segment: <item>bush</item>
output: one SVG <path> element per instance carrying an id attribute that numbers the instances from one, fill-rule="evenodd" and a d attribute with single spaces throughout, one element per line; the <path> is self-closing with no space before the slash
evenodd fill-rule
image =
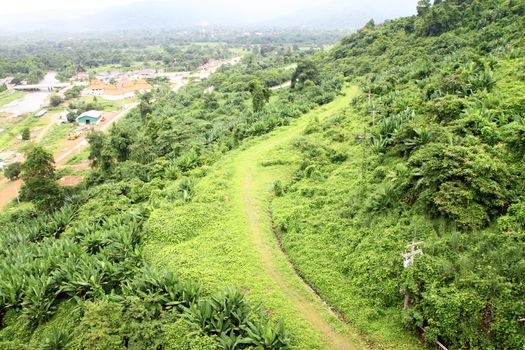
<path id="1" fill-rule="evenodd" d="M 481 145 L 467 146 L 454 146 L 445 144 L 431 143 L 416 151 L 410 159 L 409 164 L 414 168 L 413 172 L 414 176 L 411 190 L 418 194 L 418 199 L 430 208 L 433 213 L 447 217 L 466 229 L 473 229 L 483 227 L 497 214 L 501 214 L 511 200 L 513 194 L 509 189 L 515 185 L 514 177 L 501 155 L 495 154 Z"/>
<path id="2" fill-rule="evenodd" d="M 61 97 L 55 94 L 54 94 L 50 96 L 50 104 L 52 107 L 56 107 L 60 105 L 63 101 Z"/>
<path id="3" fill-rule="evenodd" d="M 22 170 L 21 167 L 21 163 L 17 162 L 13 162 L 15 163 L 11 163 L 4 167 L 3 172 L 4 172 L 4 176 L 10 180 L 11 181 L 18 179 L 20 175 Z"/>
<path id="4" fill-rule="evenodd" d="M 27 127 L 22 130 L 21 135 L 22 140 L 26 140 L 24 141 L 30 140 L 30 129 Z"/>

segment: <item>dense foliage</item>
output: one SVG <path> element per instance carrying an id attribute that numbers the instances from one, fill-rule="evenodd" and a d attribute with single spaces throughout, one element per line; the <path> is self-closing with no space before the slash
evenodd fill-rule
<path id="1" fill-rule="evenodd" d="M 30 83 L 36 83 L 43 78 L 46 71 L 52 70 L 57 71 L 59 80 L 67 80 L 77 72 L 90 70 L 101 67 L 111 69 L 118 66 L 122 71 L 147 67 L 171 71 L 186 71 L 193 70 L 211 59 L 221 59 L 231 57 L 235 54 L 252 52 L 266 56 L 271 53 L 285 54 L 286 50 L 301 54 L 300 48 L 318 49 L 327 44 L 335 43 L 343 34 L 339 31 L 290 30 L 284 31 L 262 30 L 263 35 L 245 35 L 245 31 L 224 29 L 217 33 L 204 33 L 192 31 L 181 33 L 176 31 L 146 32 L 111 32 L 101 35 L 89 33 L 83 34 L 44 34 L 40 40 L 35 40 L 36 32 L 27 38 L 23 35 L 2 38 L 0 46 L 0 79 L 9 76 L 15 77 L 15 84 L 25 79 Z"/>
<path id="2" fill-rule="evenodd" d="M 281 349 L 289 347 L 292 341 L 283 323 L 275 321 L 261 306 L 250 303 L 240 291 L 230 288 L 220 293 L 204 289 L 198 284 L 173 273 L 164 273 L 147 264 L 142 253 L 143 241 L 155 228 L 145 224 L 160 199 L 168 198 L 182 206 L 191 205 L 194 185 L 205 173 L 205 165 L 213 163 L 224 153 L 239 146 L 244 139 L 265 134 L 316 106 L 334 99 L 343 79 L 336 75 L 294 90 L 276 89 L 270 102 L 269 87 L 291 79 L 293 57 L 276 53 L 266 55 L 252 54 L 237 66 L 223 67 L 213 78 L 189 86 L 177 94 L 161 89 L 141 95 L 139 107 L 111 129 L 108 134 L 93 132 L 88 135 L 92 172 L 86 183 L 76 188 L 58 188 L 52 156 L 39 146 L 31 147 L 23 165 L 23 184 L 21 199 L 33 202 L 34 206 L 16 206 L 0 217 L 2 228 L 0 270 L 0 348 L 143 349 L 237 349 L 248 348 Z M 253 111 L 250 87 L 264 99 L 264 103 Z"/>
<path id="3" fill-rule="evenodd" d="M 301 276 L 348 321 L 383 348 L 418 348 L 416 337 L 429 344 L 439 341 L 451 349 L 520 349 L 525 339 L 525 282 L 524 126 L 525 122 L 525 2 L 521 0 L 420 0 L 416 15 L 376 25 L 372 21 L 330 51 L 312 56 L 289 45 L 272 46 L 271 35 L 241 40 L 231 33 L 222 45 L 200 48 L 166 36 L 141 43 L 109 40 L 103 45 L 94 42 L 92 52 L 74 51 L 60 58 L 64 43 L 51 56 L 49 45 L 2 50 L 0 72 L 23 78 L 40 75 L 43 69 L 55 68 L 66 72 L 109 64 L 158 61 L 167 66 L 181 64 L 190 70 L 211 52 L 220 56 L 234 38 L 246 44 L 244 60 L 237 66 L 223 66 L 207 80 L 194 82 L 176 94 L 160 87 L 139 97 L 139 107 L 105 133 L 89 133 L 91 173 L 81 187 L 58 189 L 51 157 L 42 148 L 31 148 L 21 172 L 25 183 L 20 199 L 33 201 L 33 206 L 22 204 L 0 216 L 0 348 L 183 349 L 285 348 L 294 344 L 283 323 L 273 319 L 270 311 L 248 302 L 242 292 L 229 288 L 219 294 L 175 273 L 160 273 L 143 255 L 144 240 L 162 236 L 165 242 L 190 241 L 200 226 L 216 229 L 224 211 L 217 208 L 227 203 L 227 169 L 209 179 L 210 166 L 254 136 L 263 136 L 318 106 L 329 103 L 338 95 L 345 79 L 360 86 L 361 93 L 335 115 L 311 121 L 301 138 L 271 156 L 260 166 L 294 168 L 289 181 L 276 181 L 271 211 L 275 230 L 283 247 Z M 423 254 L 404 266 L 403 255 L 412 241 L 419 241 Z M 96 102 L 68 106 L 77 112 L 95 106 Z M 210 182 L 221 191 L 204 192 Z M 225 229 L 214 234 L 232 238 Z M 72 44 L 91 48 L 84 40 Z"/>
<path id="4" fill-rule="evenodd" d="M 155 95 L 156 101 L 152 104 L 150 95 L 141 96 L 141 105 L 126 120 L 110 130 L 109 135 L 90 134 L 91 152 L 90 158 L 95 169 L 91 181 L 96 182 L 105 179 L 119 180 L 134 179 L 149 183 L 161 180 L 174 180 L 183 178 L 194 169 L 217 160 L 223 153 L 235 148 L 246 138 L 265 134 L 279 126 L 288 124 L 290 120 L 321 104 L 329 102 L 335 97 L 342 84 L 342 77 L 333 73 L 315 83 L 311 82 L 294 90 L 286 89 L 276 89 L 270 102 L 268 88 L 273 82 L 266 79 L 277 71 L 283 74 L 284 80 L 289 79 L 292 72 L 284 69 L 276 70 L 275 66 L 281 63 L 272 56 L 266 58 L 249 56 L 242 64 L 223 68 L 211 78 L 200 84 L 191 85 L 178 94 L 160 91 Z M 262 100 L 255 105 L 251 92 L 256 90 Z"/>
<path id="5" fill-rule="evenodd" d="M 275 186 L 277 197 L 272 209 L 285 248 L 306 278 L 345 315 L 365 330 L 374 334 L 373 322 L 403 314 L 396 321 L 415 331 L 425 330 L 423 337 L 430 342 L 437 340 L 454 349 L 480 348 L 517 349 L 524 345 L 525 327 L 519 320 L 525 313 L 525 244 L 523 230 L 523 164 L 522 127 L 525 116 L 525 1 L 443 0 L 432 5 L 427 1 L 420 1 L 417 16 L 396 20 L 377 26 L 372 23 L 342 41 L 332 52 L 326 65 L 334 65 L 351 80 L 360 82 L 363 94 L 353 102 L 358 115 L 340 115 L 327 124 L 313 125 L 306 138 L 295 146 L 303 161 L 291 184 Z M 423 256 L 415 257 L 415 264 L 404 270 L 402 254 L 413 239 L 423 242 Z M 405 293 L 409 298 L 409 306 L 401 313 Z M 394 325 L 390 334 L 385 330 L 383 337 L 396 338 Z M 314 67 L 304 66 L 302 71 L 309 72 Z M 355 311 L 364 304 L 364 311 Z"/>

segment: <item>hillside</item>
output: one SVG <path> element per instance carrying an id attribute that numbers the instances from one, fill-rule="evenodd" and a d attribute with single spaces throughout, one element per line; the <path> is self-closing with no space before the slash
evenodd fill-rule
<path id="1" fill-rule="evenodd" d="M 162 350 L 245 349 L 432 349 L 438 341 L 449 349 L 521 349 L 525 338 L 525 230 L 524 166 L 525 146 L 525 0 L 444 0 L 431 3 L 421 0 L 415 15 L 377 25 L 372 21 L 328 51 L 252 48 L 238 65 L 224 65 L 207 79 L 197 79 L 175 92 L 167 84 L 138 96 L 138 106 L 106 132 L 88 133 L 90 169 L 85 181 L 76 187 L 58 188 L 52 156 L 41 147 L 28 147 L 22 175 L 21 203 L 12 203 L 0 216 L 0 349 L 158 349 Z M 411 261 L 403 261 L 412 243 L 417 253 Z"/>
<path id="2" fill-rule="evenodd" d="M 361 343 L 350 329 L 329 312 L 296 275 L 283 254 L 263 264 L 250 232 L 260 232 L 261 249 L 271 256 L 279 250 L 262 242 L 272 237 L 271 225 L 252 226 L 244 215 L 244 200 L 250 193 L 239 192 L 237 179 L 242 178 L 243 162 L 233 168 L 229 162 L 252 159 L 248 150 L 238 154 L 250 142 L 298 119 L 303 121 L 288 131 L 294 135 L 303 129 L 307 112 L 335 100 L 343 84 L 340 76 L 326 75 L 319 84 L 300 91 L 276 89 L 270 99 L 268 88 L 290 80 L 293 57 L 276 51 L 262 56 L 250 55 L 240 65 L 223 67 L 205 82 L 190 84 L 177 93 L 164 89 L 141 95 L 139 106 L 109 130 L 108 134 L 93 132 L 89 134 L 91 174 L 84 183 L 74 188 L 58 188 L 51 155 L 39 146 L 30 147 L 23 168 L 24 185 L 20 193 L 21 205 L 14 204 L 1 214 L 0 263 L 0 349 L 215 349 L 250 348 L 281 349 L 293 346 L 306 349 L 324 349 L 334 344 L 341 344 L 346 348 Z M 258 202 L 254 198 L 251 213 L 260 215 Z M 335 110 L 348 103 L 339 96 Z M 275 265 L 283 274 L 275 276 L 270 273 Z M 232 180 L 233 169 L 240 172 Z M 310 316 L 301 315 L 307 309 Z"/>
<path id="3" fill-rule="evenodd" d="M 315 289 L 363 332 L 391 341 L 397 340 L 402 327 L 412 330 L 430 343 L 439 340 L 450 349 L 478 348 L 519 349 L 525 338 L 525 326 L 517 320 L 525 314 L 525 251 L 523 211 L 523 125 L 525 114 L 525 42 L 523 38 L 525 5 L 524 1 L 455 1 L 449 0 L 430 7 L 420 1 L 419 16 L 396 20 L 377 27 L 372 23 L 342 41 L 322 64 L 333 65 L 351 81 L 360 81 L 362 96 L 354 100 L 353 109 L 358 114 L 341 114 L 329 121 L 312 124 L 304 138 L 287 151 L 287 157 L 295 150 L 302 161 L 291 181 L 278 185 L 284 189 L 272 203 L 271 210 L 282 245 L 294 264 Z M 414 265 L 404 270 L 402 255 L 412 241 L 420 242 L 424 256 L 416 256 Z M 402 310 L 405 294 L 409 305 Z"/>

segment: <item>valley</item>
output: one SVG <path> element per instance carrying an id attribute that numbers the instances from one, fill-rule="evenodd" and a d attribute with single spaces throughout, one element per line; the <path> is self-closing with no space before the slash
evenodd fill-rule
<path id="1" fill-rule="evenodd" d="M 389 12 L 404 11 L 397 2 L 306 3 L 267 7 L 260 4 L 193 3 L 179 7 L 180 13 L 163 13 L 175 5 L 148 1 L 110 5 L 92 3 L 88 6 L 101 11 L 87 15 L 79 8 L 78 31 L 7 33 L 0 43 L 0 250 L 0 349 L 121 350 L 194 350 L 363 349 L 414 350 L 521 349 L 525 344 L 525 136 L 525 0 L 415 0 L 412 14 L 384 20 Z M 198 12 L 221 20 L 176 26 L 168 18 L 192 22 Z M 99 31 L 80 31 L 87 18 L 100 25 Z M 138 8 L 143 19 L 129 27 Z M 238 24 L 258 16 L 261 23 Z M 219 25 L 230 18 L 232 26 Z"/>

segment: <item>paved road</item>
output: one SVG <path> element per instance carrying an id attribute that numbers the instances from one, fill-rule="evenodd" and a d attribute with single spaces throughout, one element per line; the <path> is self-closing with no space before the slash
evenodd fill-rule
<path id="1" fill-rule="evenodd" d="M 17 116 L 27 113 L 35 112 L 45 106 L 45 103 L 51 92 L 45 91 L 36 91 L 34 92 L 29 92 L 22 98 L 11 102 L 1 107 L 0 108 L 0 112 L 7 113 Z M 45 75 L 44 79 L 39 84 L 49 85 L 57 83 L 56 74 L 55 72 L 50 72 Z"/>

